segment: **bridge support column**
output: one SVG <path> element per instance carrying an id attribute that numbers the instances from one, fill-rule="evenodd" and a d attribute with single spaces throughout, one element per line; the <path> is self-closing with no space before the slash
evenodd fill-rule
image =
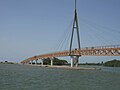
<path id="1" fill-rule="evenodd" d="M 51 62 L 51 66 L 53 66 L 53 62 L 54 58 L 50 58 Z"/>
<path id="2" fill-rule="evenodd" d="M 36 61 L 35 63 L 37 66 L 37 63 L 38 59 L 36 60 L 34 61 Z"/>
<path id="3" fill-rule="evenodd" d="M 75 66 L 74 65 L 74 58 L 75 57 L 71 56 L 71 67 Z"/>
<path id="4" fill-rule="evenodd" d="M 78 67 L 79 60 L 79 56 L 75 56 L 75 66 Z"/>
<path id="5" fill-rule="evenodd" d="M 43 61 L 45 60 L 41 59 L 41 65 L 43 66 L 44 65 Z"/>
<path id="6" fill-rule="evenodd" d="M 79 57 L 80 56 L 71 56 L 71 67 L 74 67 L 74 64 L 77 68 L 78 67 Z"/>
<path id="7" fill-rule="evenodd" d="M 51 66 L 53 66 L 53 59 L 51 59 Z"/>
<path id="8" fill-rule="evenodd" d="M 33 61 L 31 61 L 31 66 L 33 63 Z"/>

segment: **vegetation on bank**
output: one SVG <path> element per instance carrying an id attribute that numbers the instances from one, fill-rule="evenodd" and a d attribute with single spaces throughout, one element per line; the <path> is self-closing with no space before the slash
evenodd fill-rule
<path id="1" fill-rule="evenodd" d="M 101 66 L 114 67 L 120 67 L 120 60 L 113 59 L 115 60 L 108 61 L 104 63 L 103 64 L 103 60 L 101 63 L 86 63 L 88 62 L 84 63 L 79 63 L 79 65 L 94 65 Z M 57 58 L 54 58 L 53 63 L 55 65 L 70 65 L 70 63 L 69 63 L 65 60 L 61 60 Z M 51 63 L 51 59 L 49 58 L 45 59 L 43 59 L 44 66 L 45 65 L 50 65 Z M 14 64 L 10 62 L 8 62 L 10 63 L 6 62 L 9 64 L 9 63 Z M 35 62 L 32 63 L 35 64 Z M 37 63 L 40 64 L 42 63 Z M 29 64 L 31 64 L 30 62 Z"/>
<path id="2" fill-rule="evenodd" d="M 54 58 L 53 63 L 55 65 L 65 65 L 69 63 L 65 60 L 61 60 L 57 58 Z M 51 63 L 51 62 L 50 58 L 46 58 L 48 59 L 44 59 L 43 62 L 45 65 L 50 65 Z"/>
<path id="3" fill-rule="evenodd" d="M 12 62 L 4 61 L 6 62 L 0 62 L 0 64 L 15 64 Z"/>
<path id="4" fill-rule="evenodd" d="M 101 65 L 109 67 L 120 67 L 120 60 L 118 60 L 114 59 L 114 60 L 109 61 L 102 63 L 104 62 L 98 63 L 84 63 L 79 65 L 94 65 L 101 66 Z"/>
<path id="5" fill-rule="evenodd" d="M 104 66 L 113 67 L 120 67 L 120 60 L 119 60 L 113 59 L 115 60 L 108 61 L 104 63 Z"/>
<path id="6" fill-rule="evenodd" d="M 99 66 L 103 65 L 103 62 L 99 63 L 89 63 L 85 62 L 87 63 L 81 63 L 78 65 L 95 65 Z"/>
<path id="7" fill-rule="evenodd" d="M 65 60 L 61 60 L 57 58 L 54 58 L 53 63 L 55 65 L 67 65 L 69 63 Z M 46 65 L 50 65 L 51 63 L 51 59 L 49 58 L 45 58 L 47 59 L 43 59 L 43 64 Z M 34 62 L 31 64 L 35 64 L 35 62 Z M 36 64 L 40 64 L 42 63 L 38 63 Z M 32 63 L 31 62 L 29 63 L 30 64 Z"/>

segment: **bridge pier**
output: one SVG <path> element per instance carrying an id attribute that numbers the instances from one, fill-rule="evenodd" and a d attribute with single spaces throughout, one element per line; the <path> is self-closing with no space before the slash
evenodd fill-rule
<path id="1" fill-rule="evenodd" d="M 31 59 L 31 64 L 32 66 L 33 62 Z"/>
<path id="2" fill-rule="evenodd" d="M 71 56 L 71 67 L 75 66 L 74 65 L 74 58 L 75 57 Z"/>
<path id="3" fill-rule="evenodd" d="M 53 62 L 54 58 L 50 58 L 51 62 L 51 66 L 53 66 Z"/>
<path id="4" fill-rule="evenodd" d="M 38 58 L 37 60 L 36 58 L 35 63 L 37 65 Z"/>
<path id="5" fill-rule="evenodd" d="M 74 67 L 74 64 L 77 68 L 78 67 L 79 57 L 80 56 L 71 56 L 71 67 Z"/>
<path id="6" fill-rule="evenodd" d="M 78 67 L 79 60 L 79 56 L 75 56 L 75 66 Z"/>
<path id="7" fill-rule="evenodd" d="M 41 65 L 43 66 L 44 65 L 43 61 L 45 60 L 41 59 Z"/>

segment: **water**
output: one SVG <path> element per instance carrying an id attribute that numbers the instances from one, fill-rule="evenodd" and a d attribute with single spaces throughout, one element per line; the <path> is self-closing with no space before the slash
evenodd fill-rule
<path id="1" fill-rule="evenodd" d="M 45 68 L 28 66 L 18 65 L 14 65 L 0 64 L 0 90 L 120 90 L 120 68 L 102 67 L 101 66 L 102 70 L 71 70 L 59 69 Z"/>

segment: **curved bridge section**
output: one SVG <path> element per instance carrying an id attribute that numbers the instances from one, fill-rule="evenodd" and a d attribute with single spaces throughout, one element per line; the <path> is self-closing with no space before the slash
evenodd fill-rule
<path id="1" fill-rule="evenodd" d="M 75 57 L 75 55 L 78 56 L 120 56 L 120 45 L 110 45 L 108 46 L 104 46 L 90 47 L 81 48 L 81 50 L 76 50 L 78 49 L 72 50 L 72 53 Z M 34 56 L 20 62 L 23 64 L 29 63 L 31 61 L 35 60 L 48 58 L 59 57 L 69 56 L 69 50 L 64 51 L 58 52 L 57 52 L 46 54 Z"/>

